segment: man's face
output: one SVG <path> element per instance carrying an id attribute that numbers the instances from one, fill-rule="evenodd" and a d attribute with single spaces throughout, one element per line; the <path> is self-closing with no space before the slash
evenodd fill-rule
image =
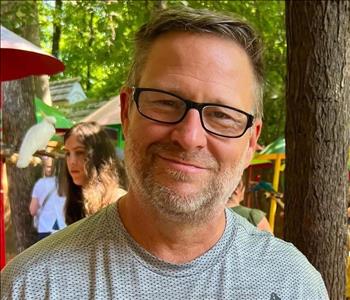
<path id="1" fill-rule="evenodd" d="M 145 118 L 138 113 L 135 104 L 129 105 L 132 100 L 130 88 L 124 88 L 121 93 L 121 102 L 123 129 L 126 140 L 125 157 L 130 183 L 130 189 L 140 198 L 144 205 L 149 205 L 162 215 L 177 221 L 195 222 L 210 218 L 214 212 L 222 211 L 233 187 L 239 182 L 242 173 L 251 160 L 261 128 L 261 122 L 257 121 L 241 138 L 225 138 L 214 135 L 205 131 L 201 124 L 199 111 L 191 109 L 180 123 L 171 125 L 158 123 Z M 158 38 L 151 47 L 138 87 L 162 89 L 198 103 L 205 102 L 227 105 L 252 114 L 254 110 L 254 76 L 248 57 L 240 47 L 231 41 L 208 34 L 176 33 L 166 34 Z"/>

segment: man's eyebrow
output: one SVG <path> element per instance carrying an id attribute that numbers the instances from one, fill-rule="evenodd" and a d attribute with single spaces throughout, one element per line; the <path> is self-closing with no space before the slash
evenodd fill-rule
<path id="1" fill-rule="evenodd" d="M 213 98 L 211 99 L 207 98 L 203 98 L 203 101 L 200 102 L 198 101 L 197 100 L 190 97 L 187 97 L 183 96 L 183 94 L 181 90 L 176 87 L 170 87 L 163 89 L 164 88 L 160 88 L 160 90 L 174 94 L 174 95 L 186 100 L 189 100 L 197 103 L 201 103 L 201 102 L 206 103 L 218 104 L 230 106 L 227 100 L 219 98 Z"/>

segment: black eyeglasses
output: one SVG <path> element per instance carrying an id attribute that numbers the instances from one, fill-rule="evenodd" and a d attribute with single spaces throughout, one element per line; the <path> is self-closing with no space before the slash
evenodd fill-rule
<path id="1" fill-rule="evenodd" d="M 222 137 L 231 138 L 237 138 L 242 136 L 253 124 L 254 116 L 238 109 L 224 105 L 209 103 L 198 103 L 188 100 L 169 92 L 158 89 L 133 87 L 133 98 L 140 114 L 146 118 L 158 122 L 166 124 L 177 124 L 183 120 L 190 109 L 195 109 L 199 111 L 201 123 L 204 129 L 208 132 Z"/>

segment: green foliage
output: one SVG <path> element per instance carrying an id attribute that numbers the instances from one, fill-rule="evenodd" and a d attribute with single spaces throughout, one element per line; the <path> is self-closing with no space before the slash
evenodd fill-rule
<path id="1" fill-rule="evenodd" d="M 89 1 L 77 0 L 75 1 L 63 1 L 62 13 L 58 16 L 53 1 L 45 1 L 39 4 L 39 10 L 42 46 L 49 52 L 51 48 L 54 16 L 60 20 L 62 27 L 62 34 L 60 44 L 60 58 L 64 61 L 66 68 L 64 74 L 57 75 L 56 79 L 81 76 L 81 83 L 90 98 L 101 99 L 118 94 L 120 88 L 124 82 L 129 68 L 132 48 L 132 37 L 137 28 L 146 21 L 151 13 L 160 2 L 148 0 L 128 1 L 124 0 L 114 1 Z M 286 70 L 286 49 L 283 1 L 237 1 L 219 0 L 215 1 L 201 0 L 185 1 L 170 0 L 161 2 L 169 6 L 178 5 L 184 5 L 196 8 L 207 8 L 212 10 L 229 11 L 239 15 L 251 23 L 260 33 L 264 41 L 265 47 L 264 53 L 266 86 L 265 91 L 264 127 L 261 140 L 261 144 L 267 144 L 283 134 L 285 121 L 284 96 L 284 81 Z"/>
<path id="2" fill-rule="evenodd" d="M 26 36 L 30 30 L 32 25 L 37 24 L 37 17 L 35 8 L 36 4 L 34 0 L 20 1 L 14 1 L 6 0 L 0 2 L 1 7 L 0 12 L 1 10 L 1 25 L 21 36 Z"/>
<path id="3" fill-rule="evenodd" d="M 60 59 L 64 61 L 66 68 L 65 72 L 56 76 L 57 79 L 80 76 L 82 85 L 89 97 L 104 98 L 117 94 L 126 77 L 127 72 L 130 61 L 131 38 L 134 32 L 146 19 L 151 11 L 146 6 L 142 5 L 140 10 L 140 2 L 114 1 L 64 1 L 63 6 L 62 15 L 60 16 L 62 28 L 62 34 L 60 42 Z M 50 36 L 52 39 L 52 20 L 50 25 L 45 23 L 45 18 L 41 18 L 42 37 L 48 50 L 50 47 Z M 54 6 L 51 1 L 46 1 L 41 8 L 41 16 L 46 15 L 46 19 L 53 20 L 55 12 Z"/>

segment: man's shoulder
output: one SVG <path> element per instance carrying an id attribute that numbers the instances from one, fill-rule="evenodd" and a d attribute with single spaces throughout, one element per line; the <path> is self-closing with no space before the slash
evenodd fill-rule
<path id="1" fill-rule="evenodd" d="M 14 282 L 28 282 L 28 278 L 34 276 L 41 277 L 45 277 L 45 273 L 55 268 L 63 268 L 66 264 L 68 268 L 70 263 L 80 259 L 87 259 L 91 253 L 91 249 L 96 247 L 100 240 L 105 241 L 114 239 L 111 235 L 112 229 L 107 218 L 109 206 L 91 217 L 86 218 L 79 221 L 38 242 L 21 253 L 8 263 L 2 272 L 1 281 L 2 289 L 8 290 Z"/>
<path id="2" fill-rule="evenodd" d="M 319 291 L 319 294 L 326 295 L 325 287 L 320 274 L 312 265 L 304 255 L 291 243 L 280 239 L 267 232 L 260 231 L 240 217 L 235 215 L 236 221 L 236 238 L 235 245 L 236 259 L 235 263 L 238 264 L 240 269 L 247 271 L 248 275 L 253 271 L 257 277 L 264 278 L 277 279 L 281 282 L 284 282 L 286 286 L 300 287 L 300 291 L 304 291 L 306 296 L 309 291 Z M 324 296 L 322 299 L 328 298 Z"/>
<path id="3" fill-rule="evenodd" d="M 269 261 L 272 259 L 276 262 L 280 262 L 284 264 L 290 263 L 291 266 L 303 265 L 304 262 L 307 261 L 306 257 L 291 243 L 283 240 L 274 236 L 268 232 L 259 230 L 243 218 L 237 215 L 235 216 L 236 222 L 236 246 L 239 252 L 244 254 L 244 257 L 252 259 L 256 257 L 260 262 Z M 269 265 L 270 269 L 274 266 Z"/>

